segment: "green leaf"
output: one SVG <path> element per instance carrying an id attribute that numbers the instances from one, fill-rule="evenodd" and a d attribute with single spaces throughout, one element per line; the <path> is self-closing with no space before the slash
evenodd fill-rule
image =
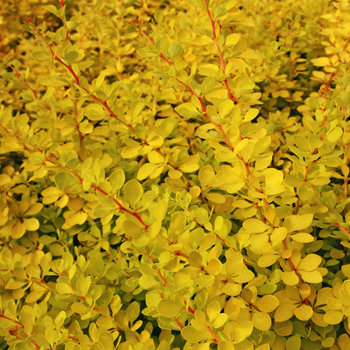
<path id="1" fill-rule="evenodd" d="M 137 52 L 140 56 L 145 58 L 154 57 L 158 56 L 158 53 L 153 51 L 152 49 L 148 48 L 140 48 L 142 49 L 138 49 Z"/>
<path id="2" fill-rule="evenodd" d="M 112 189 L 114 192 L 122 188 L 125 182 L 125 174 L 123 170 L 121 169 L 116 169 L 109 177 L 109 181 L 112 187 Z"/>
<path id="3" fill-rule="evenodd" d="M 170 45 L 168 49 L 168 53 L 171 59 L 173 60 L 177 57 L 182 55 L 184 51 L 181 45 L 177 43 L 173 43 L 175 44 Z"/>
<path id="4" fill-rule="evenodd" d="M 205 1 L 199 0 L 186 0 L 186 1 L 190 6 L 197 7 L 205 9 L 206 7 L 205 3 L 203 2 Z"/>
<path id="5" fill-rule="evenodd" d="M 314 98 L 307 98 L 306 101 L 307 105 L 311 108 L 316 110 L 317 109 L 319 108 L 319 104 L 318 99 Z"/>
<path id="6" fill-rule="evenodd" d="M 142 288 L 146 290 L 150 290 L 152 289 L 159 284 L 161 283 L 156 280 L 155 280 L 153 276 L 143 275 L 139 278 L 139 283 Z"/>
<path id="7" fill-rule="evenodd" d="M 35 52 L 31 55 L 34 60 L 39 61 L 44 61 L 50 59 L 50 56 L 44 51 L 38 51 L 36 52 Z"/>
<path id="8" fill-rule="evenodd" d="M 221 6 L 214 8 L 213 13 L 213 19 L 216 20 L 221 17 L 226 15 L 227 13 L 227 9 L 224 7 Z"/>
<path id="9" fill-rule="evenodd" d="M 299 350 L 301 346 L 301 340 L 300 336 L 292 336 L 288 338 L 286 344 L 286 350 Z"/>
<path id="10" fill-rule="evenodd" d="M 85 109 L 85 113 L 87 117 L 91 120 L 95 121 L 102 120 L 106 118 L 103 107 L 97 104 L 89 104 Z"/>
<path id="11" fill-rule="evenodd" d="M 58 189 L 62 189 L 66 186 L 71 186 L 80 183 L 77 177 L 76 177 L 70 173 L 66 172 L 61 172 L 54 176 L 54 181 Z"/>
<path id="12" fill-rule="evenodd" d="M 57 11 L 58 11 L 56 7 L 53 5 L 45 5 L 47 6 L 42 6 L 44 9 L 56 15 Z"/>
<path id="13" fill-rule="evenodd" d="M 68 64 L 72 64 L 79 56 L 79 53 L 78 52 L 73 50 L 74 51 L 70 51 L 64 55 L 65 58 L 68 63 Z"/>
<path id="14" fill-rule="evenodd" d="M 132 207 L 135 207 L 142 197 L 144 192 L 142 185 L 136 180 L 135 179 L 128 181 L 124 186 L 124 194 L 125 198 Z"/>
<path id="15" fill-rule="evenodd" d="M 61 328 L 65 321 L 66 317 L 66 312 L 62 310 L 57 316 L 55 320 L 56 327 L 59 329 Z"/>
<path id="16" fill-rule="evenodd" d="M 136 301 L 134 301 L 127 307 L 126 312 L 126 317 L 129 322 L 132 323 L 137 319 L 140 313 L 140 306 L 138 302 Z"/>
<path id="17" fill-rule="evenodd" d="M 154 17 L 157 22 L 157 23 L 161 23 L 163 21 L 164 17 L 164 15 L 162 11 L 157 11 L 154 16 Z"/>
<path id="18" fill-rule="evenodd" d="M 183 338 L 187 341 L 191 343 L 198 343 L 206 338 L 203 334 L 203 333 L 199 331 L 192 326 L 186 326 L 181 330 L 181 334 Z"/>
<path id="19" fill-rule="evenodd" d="M 161 300 L 157 307 L 157 311 L 163 316 L 168 317 L 176 317 L 179 313 L 181 309 L 181 306 L 177 304 L 174 300 L 170 299 L 164 299 L 162 300 Z"/>

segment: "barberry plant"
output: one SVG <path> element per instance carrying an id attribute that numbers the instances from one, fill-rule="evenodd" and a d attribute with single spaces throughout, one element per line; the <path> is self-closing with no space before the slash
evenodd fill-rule
<path id="1" fill-rule="evenodd" d="M 349 194 L 350 116 L 350 3 L 346 0 L 329 1 L 311 0 L 179 0 L 31 1 L 0 3 L 0 20 L 4 26 L 0 70 L 0 348 L 12 350 L 135 350 L 350 350 L 350 199 Z"/>

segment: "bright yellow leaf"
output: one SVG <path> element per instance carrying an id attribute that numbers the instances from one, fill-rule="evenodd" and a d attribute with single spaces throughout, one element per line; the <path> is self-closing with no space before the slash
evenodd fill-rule
<path id="1" fill-rule="evenodd" d="M 268 226 L 263 222 L 261 220 L 255 219 L 249 219 L 245 221 L 244 220 L 243 227 L 246 229 L 250 232 L 253 233 L 261 233 L 267 230 Z"/>
<path id="2" fill-rule="evenodd" d="M 279 305 L 279 301 L 275 296 L 271 295 L 268 295 L 264 296 L 254 303 L 254 306 L 258 308 L 261 312 L 268 313 L 274 311 Z"/>
<path id="3" fill-rule="evenodd" d="M 261 312 L 254 312 L 252 319 L 253 324 L 256 329 L 263 331 L 267 331 L 270 329 L 271 325 L 271 317 L 267 313 Z"/>
<path id="4" fill-rule="evenodd" d="M 313 310 L 311 306 L 303 304 L 304 305 L 302 305 L 294 310 L 294 313 L 297 318 L 302 321 L 306 321 L 310 319 L 311 318 L 313 314 Z"/>

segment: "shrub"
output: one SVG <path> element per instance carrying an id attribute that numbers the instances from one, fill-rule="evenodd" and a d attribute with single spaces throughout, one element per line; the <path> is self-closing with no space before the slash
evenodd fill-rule
<path id="1" fill-rule="evenodd" d="M 2 349 L 19 350 L 41 349 L 198 350 L 249 350 L 350 349 L 350 264 L 348 260 L 350 215 L 349 178 L 350 138 L 348 117 L 350 112 L 349 37 L 350 6 L 348 1 L 293 0 L 289 1 L 262 0 L 114 1 L 44 2 L 34 0 L 15 5 L 1 4 L 1 21 L 6 24 L 2 46 L 0 131 L 1 135 L 0 216 L 0 340 Z"/>

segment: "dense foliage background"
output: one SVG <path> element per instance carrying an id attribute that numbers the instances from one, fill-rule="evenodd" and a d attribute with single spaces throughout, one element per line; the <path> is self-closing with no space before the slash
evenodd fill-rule
<path id="1" fill-rule="evenodd" d="M 18 0 L 0 2 L 0 103 L 0 348 L 14 350 L 50 349 L 65 350 L 171 350 L 285 350 L 350 350 L 350 288 L 349 233 L 350 86 L 350 2 L 325 0 L 175 0 L 80 0 Z"/>

